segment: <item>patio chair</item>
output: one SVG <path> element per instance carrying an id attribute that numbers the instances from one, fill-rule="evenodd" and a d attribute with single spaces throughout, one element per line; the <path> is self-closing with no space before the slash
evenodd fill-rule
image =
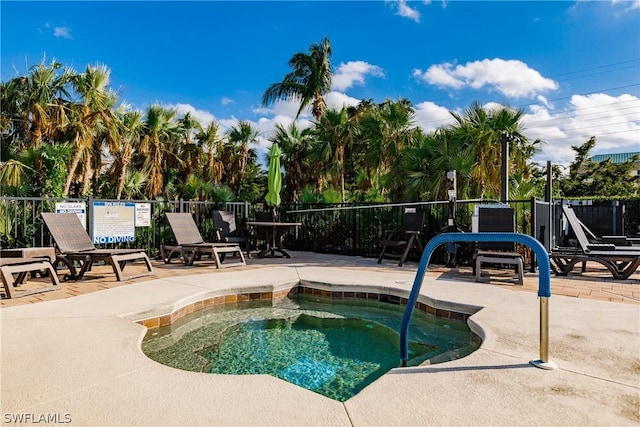
<path id="1" fill-rule="evenodd" d="M 226 243 L 235 243 L 245 248 L 247 252 L 247 256 L 249 256 L 248 237 L 237 229 L 236 224 L 235 215 L 233 212 L 221 210 L 217 210 L 213 212 L 214 225 L 216 233 L 216 241 Z"/>
<path id="2" fill-rule="evenodd" d="M 56 290 L 60 284 L 57 274 L 51 261 L 46 259 L 2 257 L 0 260 L 0 278 L 4 287 L 6 297 L 11 298 Z M 51 286 L 37 288 L 29 290 L 17 290 L 16 288 L 25 282 L 28 273 L 36 272 L 47 271 L 47 275 L 51 280 Z M 18 275 L 14 278 L 14 274 Z"/>
<path id="3" fill-rule="evenodd" d="M 172 253 L 179 252 L 183 258 L 184 264 L 190 266 L 204 254 L 208 254 L 214 258 L 217 268 L 231 267 L 236 266 L 246 265 L 245 259 L 241 249 L 238 243 L 229 243 L 205 242 L 195 222 L 191 213 L 165 213 L 166 217 L 169 223 L 177 242 L 178 246 L 173 246 L 167 253 L 167 248 L 162 245 L 161 252 L 165 263 L 169 263 L 172 257 Z M 239 256 L 240 261 L 232 263 L 223 263 L 226 254 Z"/>
<path id="4" fill-rule="evenodd" d="M 142 249 L 102 249 L 96 248 L 78 217 L 75 213 L 52 213 L 42 212 L 41 215 L 52 237 L 59 252 L 56 258 L 56 263 L 61 262 L 67 266 L 70 273 L 63 276 L 64 280 L 82 280 L 86 272 L 90 271 L 95 261 L 103 261 L 111 265 L 118 281 L 152 274 L 152 265 L 147 255 Z M 139 274 L 123 277 L 123 271 L 128 261 L 144 261 L 147 271 Z M 76 261 L 80 266 L 79 273 L 75 266 Z"/>
<path id="5" fill-rule="evenodd" d="M 405 208 L 403 219 L 402 230 L 388 230 L 385 237 L 380 243 L 382 246 L 382 250 L 378 260 L 379 265 L 384 258 L 399 259 L 398 266 L 402 266 L 412 248 L 417 247 L 421 253 L 424 249 L 420 238 L 424 224 L 424 211 L 419 211 L 415 208 Z"/>
<path id="6" fill-rule="evenodd" d="M 474 256 L 475 260 L 474 266 L 474 270 L 476 281 L 481 281 L 482 271 L 482 264 L 489 263 L 496 265 L 514 265 L 518 284 L 523 286 L 523 274 L 524 270 L 522 254 L 516 251 L 514 242 L 480 242 Z M 515 221 L 513 208 L 509 207 L 479 207 L 478 212 L 478 232 L 506 232 L 511 233 L 515 232 Z"/>
<path id="7" fill-rule="evenodd" d="M 557 276 L 567 276 L 577 264 L 581 264 L 581 271 L 585 273 L 587 262 L 596 262 L 606 267 L 615 279 L 627 280 L 640 266 L 640 246 L 631 246 L 619 236 L 609 236 L 611 240 L 599 239 L 579 220 L 570 206 L 563 206 L 563 212 L 577 240 L 576 248 L 559 247 L 552 250 L 549 255 L 552 269 Z M 623 245 L 615 245 L 616 241 L 626 243 Z M 587 237 L 587 233 L 592 236 L 592 241 Z"/>

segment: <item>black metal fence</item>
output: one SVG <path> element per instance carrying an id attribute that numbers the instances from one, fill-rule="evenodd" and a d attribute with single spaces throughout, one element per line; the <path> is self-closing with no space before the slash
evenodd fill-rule
<path id="1" fill-rule="evenodd" d="M 285 237 L 285 245 L 291 249 L 317 252 L 369 257 L 377 257 L 381 249 L 380 241 L 386 230 L 401 229 L 404 208 L 411 207 L 425 211 L 425 221 L 422 237 L 424 243 L 435 235 L 454 229 L 473 232 L 476 206 L 499 203 L 491 200 L 462 200 L 453 205 L 448 202 L 420 202 L 400 204 L 286 204 L 279 207 L 278 212 L 281 221 L 303 223 L 302 227 L 292 229 Z M 574 204 L 578 217 L 597 235 L 624 235 L 636 237 L 640 230 L 640 201 L 614 201 L 594 202 L 556 201 L 550 214 L 548 205 L 534 199 L 507 202 L 515 211 L 516 231 L 536 237 L 548 247 L 561 245 L 571 231 L 561 221 L 561 204 Z M 255 218 L 256 212 L 266 209 L 262 204 L 254 205 L 244 202 L 227 203 L 175 200 L 141 200 L 128 202 L 151 204 L 151 224 L 146 227 L 136 227 L 134 243 L 127 244 L 143 248 L 152 256 L 157 256 L 161 243 L 174 243 L 174 238 L 166 220 L 165 212 L 192 212 L 205 241 L 213 241 L 215 234 L 212 211 L 219 209 L 235 211 L 238 227 L 243 228 L 247 220 Z M 52 246 L 53 242 L 40 217 L 39 212 L 54 212 L 56 202 L 82 202 L 86 204 L 89 232 L 93 221 L 92 205 L 98 199 L 65 199 L 0 197 L 0 248 Z M 459 247 L 459 257 L 462 262 L 470 258 L 474 248 L 467 243 Z M 434 261 L 444 254 L 444 248 L 434 254 Z M 448 227 L 449 217 L 455 218 L 455 227 Z M 123 202 L 120 200 L 105 200 L 109 202 Z M 420 254 L 413 254 L 414 259 Z"/>

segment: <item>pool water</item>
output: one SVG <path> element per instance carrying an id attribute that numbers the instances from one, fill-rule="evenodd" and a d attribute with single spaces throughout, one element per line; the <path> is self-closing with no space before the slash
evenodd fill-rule
<path id="1" fill-rule="evenodd" d="M 273 307 L 270 302 L 240 304 L 209 309 L 170 327 L 150 330 L 143 342 L 143 350 L 150 358 L 166 365 L 185 370 L 221 374 L 268 374 L 339 401 L 345 401 L 394 367 L 399 366 L 399 327 L 404 307 L 385 303 L 364 301 L 340 301 L 300 295 L 280 301 Z M 439 319 L 421 312 L 415 312 L 409 336 L 410 366 L 429 360 L 447 360 L 464 356 L 475 350 L 468 327 L 465 323 Z"/>

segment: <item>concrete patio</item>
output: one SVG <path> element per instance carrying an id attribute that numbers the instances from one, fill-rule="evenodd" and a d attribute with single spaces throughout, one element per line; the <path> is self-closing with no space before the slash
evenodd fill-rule
<path id="1" fill-rule="evenodd" d="M 135 322 L 164 315 L 206 298 L 240 292 L 271 292 L 303 282 L 331 289 L 365 290 L 378 288 L 378 292 L 407 296 L 417 269 L 414 262 L 399 268 L 392 262 L 376 265 L 376 260 L 293 252 L 291 259 L 249 259 L 246 267 L 218 270 L 208 261 L 189 267 L 154 263 L 154 276 L 116 282 L 113 273 L 100 267 L 91 273 L 103 277 L 62 284 L 61 290 L 0 302 L 2 423 L 45 424 L 44 419 L 75 425 L 342 425 L 346 426 L 415 425 L 638 425 L 640 421 L 640 274 L 635 273 L 629 281 L 615 281 L 600 271 L 564 278 L 552 277 L 552 296 L 550 301 L 549 356 L 559 369 L 546 371 L 528 364 L 539 357 L 540 339 L 536 274 L 526 273 L 524 286 L 514 286 L 511 274 L 492 270 L 490 282 L 476 283 L 469 269 L 430 268 L 421 290 L 422 296 L 441 309 L 464 305 L 483 307 L 468 321 L 485 339 L 477 351 L 462 359 L 435 365 L 394 369 L 343 404 L 273 377 L 216 375 L 179 371 L 151 361 L 139 350 L 146 328 Z"/>

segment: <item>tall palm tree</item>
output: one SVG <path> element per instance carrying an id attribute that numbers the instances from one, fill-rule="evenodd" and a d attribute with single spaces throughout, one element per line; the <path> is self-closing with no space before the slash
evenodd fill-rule
<path id="1" fill-rule="evenodd" d="M 19 192 L 24 192 L 19 188 L 26 184 L 25 180 L 30 181 L 24 190 L 31 194 L 61 194 L 62 188 L 57 188 L 53 181 L 58 182 L 61 172 L 63 181 L 67 176 L 66 166 L 62 172 L 57 169 L 57 163 L 55 159 L 44 157 L 53 153 L 57 156 L 62 151 L 45 149 L 52 145 L 64 141 L 64 133 L 69 123 L 68 112 L 70 83 L 75 74 L 72 70 L 65 68 L 58 61 L 52 61 L 48 66 L 44 61 L 30 68 L 27 75 L 14 78 L 0 84 L 0 134 L 2 147 L 0 160 L 2 180 L 5 185 L 16 184 L 20 181 L 19 185 L 9 185 Z M 22 175 L 19 171 L 25 171 L 26 175 Z M 63 151 L 68 153 L 68 147 Z"/>
<path id="2" fill-rule="evenodd" d="M 1 97 L 2 107 L 0 111 L 3 136 L 8 136 L 8 141 L 15 146 L 17 150 L 32 146 L 37 147 L 44 142 L 52 142 L 53 137 L 68 125 L 67 108 L 70 98 L 70 84 L 76 73 L 54 60 L 47 66 L 44 61 L 34 66 L 29 71 L 28 75 L 14 78 L 2 84 Z"/>
<path id="3" fill-rule="evenodd" d="M 182 136 L 181 144 L 178 150 L 180 158 L 184 167 L 180 168 L 180 176 L 183 181 L 187 179 L 187 177 L 195 171 L 199 172 L 201 168 L 200 161 L 202 152 L 200 146 L 192 141 L 192 136 L 196 133 L 202 131 L 202 126 L 188 111 L 185 115 L 177 120 L 178 127 L 178 131 Z"/>
<path id="4" fill-rule="evenodd" d="M 294 203 L 298 201 L 300 195 L 302 190 L 308 183 L 311 171 L 313 167 L 308 160 L 308 155 L 312 142 L 312 135 L 311 128 L 300 129 L 294 120 L 286 129 L 282 124 L 277 124 L 275 128 L 275 133 L 271 141 L 278 144 L 282 152 L 282 158 L 281 162 L 284 168 L 284 185 L 283 200 Z"/>
<path id="5" fill-rule="evenodd" d="M 318 160 L 318 164 L 324 166 L 324 172 L 335 190 L 339 191 L 343 202 L 346 200 L 345 169 L 345 151 L 351 147 L 356 129 L 345 107 L 338 109 L 328 108 L 316 123 L 314 123 L 314 134 L 316 140 L 312 149 L 312 157 Z"/>
<path id="6" fill-rule="evenodd" d="M 323 96 L 331 90 L 332 74 L 332 68 L 330 62 L 332 51 L 328 38 L 324 37 L 321 43 L 310 45 L 308 53 L 297 53 L 293 55 L 288 64 L 293 70 L 285 75 L 282 82 L 271 84 L 264 93 L 262 99 L 263 106 L 268 106 L 279 100 L 300 101 L 300 106 L 295 118 L 298 118 L 304 108 L 312 103 L 312 113 L 316 120 L 320 118 L 326 106 Z"/>
<path id="7" fill-rule="evenodd" d="M 224 165 L 217 155 L 224 150 L 224 141 L 219 134 L 219 125 L 214 119 L 207 127 L 201 130 L 195 137 L 199 146 L 206 156 L 206 160 L 202 173 L 204 178 L 211 181 L 215 184 L 220 183 L 223 177 L 224 171 Z"/>
<path id="8" fill-rule="evenodd" d="M 109 172 L 109 175 L 116 185 L 115 194 L 116 199 L 121 199 L 126 186 L 128 186 L 128 195 L 132 193 L 131 188 L 137 188 L 142 181 L 147 182 L 140 178 L 144 175 L 143 171 L 135 170 L 131 167 L 135 150 L 138 150 L 143 133 L 143 126 L 142 113 L 137 110 L 127 110 L 125 105 L 115 111 L 120 130 L 117 144 L 111 152 L 113 159 Z M 138 184 L 130 185 L 132 182 Z"/>
<path id="9" fill-rule="evenodd" d="M 358 121 L 359 139 L 363 144 L 359 147 L 363 151 L 362 156 L 363 169 L 368 170 L 371 180 L 383 182 L 386 189 L 395 201 L 403 198 L 403 180 L 405 173 L 403 162 L 403 155 L 406 149 L 413 144 L 416 136 L 416 128 L 414 122 L 414 110 L 412 104 L 407 99 L 401 99 L 397 101 L 387 100 L 380 104 L 371 105 L 363 111 Z"/>
<path id="10" fill-rule="evenodd" d="M 251 155 L 256 155 L 250 152 L 249 144 L 254 143 L 259 135 L 258 131 L 254 129 L 249 121 L 239 121 L 236 125 L 231 127 L 227 133 L 229 142 L 235 149 L 235 154 L 233 159 L 232 168 L 228 176 L 228 183 L 236 196 L 239 194 L 241 182 L 244 177 L 247 164 Z"/>
<path id="11" fill-rule="evenodd" d="M 520 110 L 515 110 L 502 106 L 488 109 L 475 101 L 465 112 L 464 116 L 452 112 L 455 122 L 449 129 L 454 137 L 459 139 L 462 144 L 473 147 L 475 154 L 475 161 L 470 173 L 472 192 L 472 197 L 500 197 L 501 175 L 502 141 L 503 135 L 508 136 L 510 146 L 509 161 L 510 169 L 519 168 L 526 168 L 526 161 L 530 159 L 534 152 L 537 141 L 532 143 L 522 133 L 523 129 L 520 121 L 524 113 Z"/>
<path id="12" fill-rule="evenodd" d="M 177 137 L 177 125 L 174 119 L 176 115 L 176 111 L 166 109 L 156 103 L 147 108 L 144 123 L 144 135 L 141 141 L 139 153 L 144 160 L 144 169 L 148 171 L 149 175 L 146 185 L 146 193 L 148 197 L 153 198 L 163 193 L 164 186 L 164 174 L 169 158 L 175 157 L 175 152 L 170 151 L 174 146 L 173 142 Z"/>
<path id="13" fill-rule="evenodd" d="M 469 173 L 475 161 L 475 153 L 471 146 L 462 144 L 459 139 L 453 137 L 452 133 L 447 128 L 441 128 L 428 135 L 420 133 L 416 139 L 416 143 L 407 149 L 404 156 L 405 176 L 403 181 L 406 188 L 406 195 L 409 199 L 418 200 L 448 200 L 449 183 L 446 177 L 447 172 L 453 170 L 457 171 L 457 199 L 468 198 L 470 193 L 469 182 Z"/>
<path id="14" fill-rule="evenodd" d="M 68 195 L 72 182 L 79 179 L 82 184 L 81 194 L 87 194 L 94 175 L 100 172 L 103 141 L 113 149 L 113 141 L 117 140 L 117 129 L 113 111 L 116 100 L 116 94 L 109 89 L 110 79 L 110 70 L 104 65 L 99 64 L 94 66 L 88 66 L 83 73 L 75 76 L 72 80 L 74 90 L 81 96 L 81 100 L 71 106 L 71 122 L 70 126 L 74 145 L 74 155 L 69 168 L 69 174 L 65 185 L 64 194 Z M 84 163 L 80 166 L 81 159 Z"/>

